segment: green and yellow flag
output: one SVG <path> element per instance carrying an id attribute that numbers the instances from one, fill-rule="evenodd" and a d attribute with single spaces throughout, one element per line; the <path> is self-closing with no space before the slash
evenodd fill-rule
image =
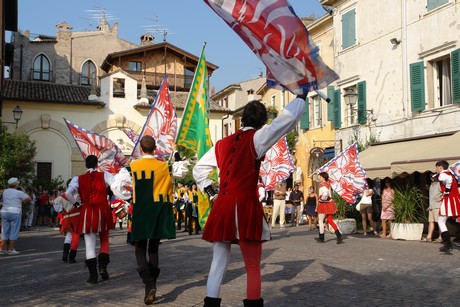
<path id="1" fill-rule="evenodd" d="M 207 67 L 204 53 L 205 45 L 204 45 L 188 97 L 186 106 L 183 113 L 181 125 L 177 137 L 176 143 L 197 152 L 198 160 L 213 146 L 209 128 L 208 103 Z M 210 202 L 206 193 L 199 193 L 199 200 L 198 204 L 199 218 L 200 225 L 203 227 L 209 214 L 210 208 Z"/>

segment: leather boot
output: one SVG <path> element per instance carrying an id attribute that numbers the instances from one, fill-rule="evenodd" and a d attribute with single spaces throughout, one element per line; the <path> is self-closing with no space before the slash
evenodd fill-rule
<path id="1" fill-rule="evenodd" d="M 146 305 L 150 305 L 154 303 L 156 292 L 156 281 L 158 277 L 160 272 L 160 268 L 155 268 L 149 263 L 147 268 L 137 269 L 138 272 L 142 280 L 145 285 L 145 291 L 144 302 Z"/>
<path id="2" fill-rule="evenodd" d="M 62 260 L 65 262 L 67 262 L 69 257 L 70 244 L 69 243 L 65 243 L 63 247 L 63 253 Z"/>
<path id="3" fill-rule="evenodd" d="M 315 240 L 319 243 L 324 243 L 324 233 L 322 234 L 320 233 L 318 238 L 315 238 Z"/>
<path id="4" fill-rule="evenodd" d="M 343 236 L 338 229 L 337 231 L 336 229 L 335 234 L 337 238 L 337 244 L 341 244 L 343 241 Z"/>
<path id="5" fill-rule="evenodd" d="M 76 259 L 77 250 L 70 250 L 68 259 L 68 263 L 76 263 L 75 257 Z"/>
<path id="6" fill-rule="evenodd" d="M 104 253 L 100 253 L 98 256 L 99 268 L 99 273 L 104 281 L 109 279 L 109 275 L 107 271 L 107 266 L 110 262 L 109 254 Z"/>
<path id="7" fill-rule="evenodd" d="M 247 299 L 243 300 L 244 307 L 263 307 L 264 303 L 263 299 L 261 298 L 257 300 L 249 300 Z"/>
<path id="8" fill-rule="evenodd" d="M 91 284 L 96 284 L 98 281 L 97 264 L 97 260 L 96 258 L 86 259 L 85 263 L 88 268 L 89 274 L 89 279 L 86 281 Z"/>
<path id="9" fill-rule="evenodd" d="M 448 231 L 446 231 L 441 233 L 441 237 L 443 241 L 444 246 L 443 246 L 438 250 L 441 252 L 450 253 L 451 250 L 452 252 L 452 244 L 450 236 Z"/>
<path id="10" fill-rule="evenodd" d="M 220 307 L 221 305 L 221 298 L 217 298 L 205 297 L 204 302 L 204 303 L 203 307 Z"/>

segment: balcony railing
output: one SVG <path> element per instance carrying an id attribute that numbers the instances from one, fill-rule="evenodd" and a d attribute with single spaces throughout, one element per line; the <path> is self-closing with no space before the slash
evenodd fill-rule
<path id="1" fill-rule="evenodd" d="M 126 71 L 135 79 L 140 83 L 144 75 L 147 87 L 159 87 L 164 78 L 165 74 L 163 73 L 142 72 L 136 71 Z M 182 90 L 188 91 L 190 88 L 193 80 L 193 76 L 189 76 L 176 74 L 167 74 L 169 84 L 171 89 Z"/>

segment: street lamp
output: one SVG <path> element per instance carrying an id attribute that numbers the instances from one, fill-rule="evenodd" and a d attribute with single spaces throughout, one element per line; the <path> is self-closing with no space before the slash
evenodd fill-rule
<path id="1" fill-rule="evenodd" d="M 358 96 L 358 95 L 353 88 L 349 88 L 345 94 L 344 95 L 345 103 L 353 110 L 355 105 L 357 104 Z"/>
<path id="2" fill-rule="evenodd" d="M 17 130 L 18 126 L 18 123 L 21 119 L 23 111 L 20 107 L 21 106 L 17 106 L 12 110 L 13 114 L 13 118 L 15 122 L 10 122 L 2 121 L 2 123 L 9 124 L 15 124 Z"/>

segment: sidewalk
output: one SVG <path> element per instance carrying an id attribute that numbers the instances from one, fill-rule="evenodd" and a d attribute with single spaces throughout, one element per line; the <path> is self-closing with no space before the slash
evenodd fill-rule
<path id="1" fill-rule="evenodd" d="M 264 243 L 262 265 L 262 295 L 266 306 L 395 306 L 457 306 L 459 301 L 460 277 L 460 249 L 455 249 L 450 257 L 437 252 L 440 244 L 375 238 L 371 236 L 365 237 L 361 234 L 346 236 L 343 244 L 337 246 L 334 235 L 326 233 L 326 244 L 315 243 L 316 231 L 308 231 L 308 225 L 272 231 L 273 241 Z M 126 242 L 126 229 L 112 231 L 111 236 L 111 262 L 108 268 L 110 279 L 92 286 L 85 282 L 88 276 L 87 269 L 83 267 L 84 259 L 84 243 L 81 239 L 76 264 L 63 263 L 61 259 L 63 237 L 58 231 L 47 229 L 21 232 L 16 246 L 20 254 L 15 256 L 0 256 L 1 277 L 0 282 L 0 298 L 2 306 L 143 306 L 144 287 L 136 271 L 134 248 Z M 168 306 L 201 306 L 206 292 L 206 279 L 211 259 L 211 244 L 203 241 L 199 236 L 178 232 L 177 239 L 163 242 L 160 246 L 160 263 L 161 273 L 157 284 L 158 290 L 155 305 Z M 243 306 L 242 301 L 245 297 L 246 279 L 243 262 L 238 246 L 233 246 L 229 267 L 221 290 L 222 306 Z"/>

